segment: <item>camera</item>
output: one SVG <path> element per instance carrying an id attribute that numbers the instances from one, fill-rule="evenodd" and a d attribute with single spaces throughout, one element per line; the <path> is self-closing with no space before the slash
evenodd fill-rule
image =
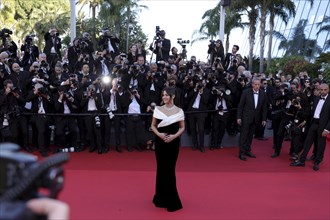
<path id="1" fill-rule="evenodd" d="M 301 102 L 297 99 L 293 99 L 292 101 L 292 105 L 295 106 L 299 105 L 300 103 Z"/>
<path id="2" fill-rule="evenodd" d="M 177 43 L 181 45 L 182 46 L 184 46 L 190 43 L 190 41 L 188 40 L 182 40 L 182 38 L 177 38 Z"/>
<path id="3" fill-rule="evenodd" d="M 137 87 L 133 85 L 129 85 L 129 90 L 132 94 L 136 94 L 137 92 Z"/>
<path id="4" fill-rule="evenodd" d="M 101 128 L 101 121 L 99 116 L 97 114 L 94 118 L 95 120 L 95 124 L 96 128 Z"/>
<path id="5" fill-rule="evenodd" d="M 292 128 L 293 123 L 294 122 L 290 121 L 289 122 L 285 127 L 286 130 L 289 131 L 290 131 L 291 126 Z"/>
<path id="6" fill-rule="evenodd" d="M 115 115 L 113 114 L 110 107 L 107 107 L 106 110 L 108 114 L 110 119 L 113 119 Z"/>
<path id="7" fill-rule="evenodd" d="M 48 67 L 48 63 L 44 60 L 42 60 L 40 64 L 41 69 L 42 67 L 47 68 Z"/>
<path id="8" fill-rule="evenodd" d="M 196 85 L 196 89 L 199 90 L 203 88 L 204 87 L 202 83 L 197 83 Z"/>
<path id="9" fill-rule="evenodd" d="M 2 39 L 3 43 L 6 41 L 6 38 L 10 37 L 11 33 L 12 35 L 13 33 L 10 29 L 4 28 L 1 30 L 0 31 L 0 38 Z"/>
<path id="10" fill-rule="evenodd" d="M 20 92 L 20 89 L 16 87 L 11 87 L 11 91 L 12 93 L 16 93 Z"/>
<path id="11" fill-rule="evenodd" d="M 43 87 L 39 87 L 37 90 L 39 95 L 40 94 L 46 94 L 47 92 L 46 88 L 42 86 Z"/>
<path id="12" fill-rule="evenodd" d="M 208 41 L 211 43 L 208 45 L 210 48 L 215 48 L 216 47 L 215 42 L 217 41 L 213 40 Z"/>
<path id="13" fill-rule="evenodd" d="M 37 157 L 31 154 L 24 153 L 19 151 L 20 147 L 18 145 L 11 143 L 2 143 L 0 146 L 0 170 L 1 174 L 0 183 L 0 201 L 12 201 L 19 200 L 26 201 L 33 198 L 37 198 L 43 196 L 47 196 L 52 198 L 56 198 L 59 192 L 62 190 L 64 181 L 64 169 L 60 165 L 69 160 L 69 155 L 64 153 L 60 153 L 52 156 L 42 161 L 38 162 Z M 39 188 L 43 188 L 49 191 L 49 195 L 40 195 Z"/>

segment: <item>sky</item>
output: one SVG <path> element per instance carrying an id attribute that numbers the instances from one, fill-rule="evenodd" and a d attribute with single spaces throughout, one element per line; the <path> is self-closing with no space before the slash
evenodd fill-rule
<path id="1" fill-rule="evenodd" d="M 147 9 L 143 8 L 138 14 L 138 19 L 144 33 L 147 35 L 148 39 L 146 50 L 149 46 L 149 44 L 153 43 L 153 39 L 155 35 L 156 26 L 160 26 L 160 30 L 165 30 L 166 34 L 166 38 L 171 40 L 171 47 L 176 46 L 180 52 L 182 48 L 177 42 L 178 37 L 183 39 L 181 40 L 187 40 L 192 41 L 192 35 L 194 30 L 198 30 L 203 22 L 202 16 L 207 10 L 215 8 L 220 0 L 140 0 L 137 4 L 147 6 Z M 196 56 L 197 60 L 203 61 L 207 61 L 208 56 L 207 52 L 208 48 L 209 40 L 196 42 L 192 45 L 190 44 L 186 45 L 188 60 L 192 55 Z M 233 30 L 230 36 L 231 40 L 229 50 L 232 46 L 233 42 L 241 47 L 240 44 L 243 32 L 238 30 Z M 87 6 L 85 11 L 87 16 L 91 14 Z M 147 61 L 150 61 L 150 54 L 147 58 Z M 79 11 L 79 5 L 76 10 Z M 152 59 L 155 60 L 155 54 Z"/>
<path id="2" fill-rule="evenodd" d="M 192 40 L 192 35 L 194 30 L 199 29 L 203 21 L 202 17 L 204 12 L 215 7 L 220 0 L 141 0 L 138 4 L 147 6 L 149 9 L 143 9 L 139 14 L 139 22 L 141 25 L 144 33 L 147 34 L 148 40 L 147 44 L 151 44 L 155 33 L 156 26 L 160 26 L 160 30 L 165 30 L 166 34 L 166 38 L 171 40 L 171 46 L 174 46 L 181 50 L 181 46 L 177 42 L 177 38 L 181 38 L 184 40 Z M 197 60 L 206 61 L 207 59 L 207 52 L 209 41 L 205 41 L 201 42 L 197 42 L 192 45 L 188 44 L 186 47 L 187 51 L 187 58 L 193 55 L 197 56 Z M 148 62 L 151 59 L 147 57 Z M 156 59 L 154 55 L 152 59 Z"/>

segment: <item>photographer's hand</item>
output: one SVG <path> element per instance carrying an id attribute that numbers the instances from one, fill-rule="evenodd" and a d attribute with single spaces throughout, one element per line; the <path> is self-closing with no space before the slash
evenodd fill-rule
<path id="1" fill-rule="evenodd" d="M 46 215 L 48 220 L 57 220 L 62 219 L 60 220 L 65 220 L 69 219 L 69 206 L 65 203 L 54 199 L 48 198 L 35 198 L 37 199 L 32 199 L 27 202 L 27 206 L 31 211 L 37 215 Z"/>
<path id="2" fill-rule="evenodd" d="M 304 121 L 297 126 L 301 128 L 304 127 L 306 125 L 306 121 Z"/>

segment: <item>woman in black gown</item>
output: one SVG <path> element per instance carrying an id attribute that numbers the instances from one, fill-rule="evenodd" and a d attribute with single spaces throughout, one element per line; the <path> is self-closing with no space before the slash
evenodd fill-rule
<path id="1" fill-rule="evenodd" d="M 175 167 L 179 152 L 180 138 L 181 135 L 184 131 L 184 114 L 182 109 L 173 104 L 173 100 L 175 97 L 175 88 L 166 87 L 162 92 L 162 100 L 164 104 L 163 106 L 157 106 L 154 111 L 151 128 L 156 135 L 155 144 L 155 150 L 157 166 L 156 181 L 156 192 L 154 196 L 153 201 L 156 207 L 167 208 L 168 212 L 173 212 L 182 208 L 181 201 L 178 194 L 176 184 Z"/>

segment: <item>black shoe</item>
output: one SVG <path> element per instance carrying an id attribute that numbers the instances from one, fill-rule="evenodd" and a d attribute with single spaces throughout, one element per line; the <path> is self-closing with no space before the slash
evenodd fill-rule
<path id="1" fill-rule="evenodd" d="M 212 151 L 216 148 L 212 146 L 211 146 L 208 148 Z"/>
<path id="2" fill-rule="evenodd" d="M 203 154 L 205 152 L 205 148 L 203 147 L 199 147 L 199 149 Z"/>
<path id="3" fill-rule="evenodd" d="M 105 149 L 104 147 L 103 153 L 106 153 L 110 151 L 110 147 L 106 147 Z"/>
<path id="4" fill-rule="evenodd" d="M 102 154 L 103 153 L 102 149 L 98 149 L 98 154 Z"/>
<path id="5" fill-rule="evenodd" d="M 319 169 L 319 164 L 314 164 L 313 169 L 314 171 L 318 171 Z"/>
<path id="6" fill-rule="evenodd" d="M 94 152 L 96 149 L 96 147 L 92 148 L 88 151 L 90 152 Z"/>
<path id="7" fill-rule="evenodd" d="M 279 157 L 279 153 L 273 153 L 271 156 L 271 158 L 274 158 Z"/>
<path id="8" fill-rule="evenodd" d="M 143 151 L 141 147 L 140 146 L 136 146 L 137 151 L 142 152 Z"/>
<path id="9" fill-rule="evenodd" d="M 269 140 L 267 139 L 269 138 L 262 137 L 256 139 L 263 141 Z"/>
<path id="10" fill-rule="evenodd" d="M 292 166 L 298 167 L 299 166 L 304 167 L 305 165 L 305 163 L 298 160 L 298 161 L 293 162 L 289 165 Z"/>
<path id="11" fill-rule="evenodd" d="M 120 153 L 122 152 L 122 150 L 120 146 L 116 146 L 116 151 Z"/>
<path id="12" fill-rule="evenodd" d="M 242 154 L 240 154 L 239 157 L 240 160 L 247 161 L 247 158 Z"/>
<path id="13" fill-rule="evenodd" d="M 132 147 L 128 147 L 127 149 L 130 153 L 131 152 L 133 151 Z"/>
<path id="14" fill-rule="evenodd" d="M 245 155 L 252 158 L 256 158 L 256 156 L 251 152 L 246 152 Z"/>

